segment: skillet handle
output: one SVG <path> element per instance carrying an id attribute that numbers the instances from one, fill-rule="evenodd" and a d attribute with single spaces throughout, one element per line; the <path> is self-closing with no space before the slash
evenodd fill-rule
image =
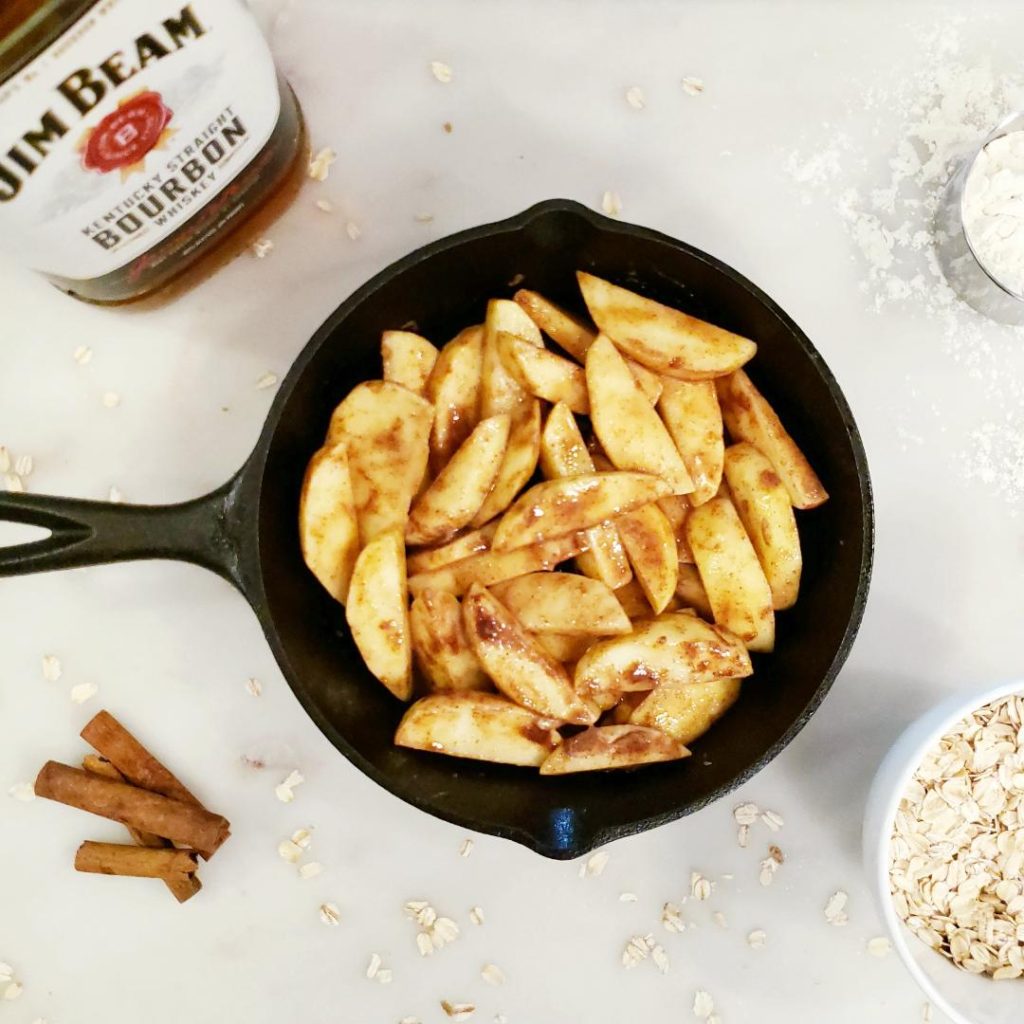
<path id="1" fill-rule="evenodd" d="M 190 562 L 214 571 L 245 592 L 245 571 L 240 551 L 243 535 L 234 516 L 241 473 L 216 491 L 187 502 L 165 506 L 128 505 L 24 493 L 0 493 L 0 521 L 16 522 L 50 529 L 50 537 L 27 543 L 0 547 L 0 577 L 141 559 L 170 559 Z"/>

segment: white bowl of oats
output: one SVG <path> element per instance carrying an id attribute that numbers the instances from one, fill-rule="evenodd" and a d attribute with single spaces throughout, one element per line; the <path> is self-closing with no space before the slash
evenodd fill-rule
<path id="1" fill-rule="evenodd" d="M 881 764 L 868 797 L 863 838 L 865 862 L 895 948 L 932 1003 L 958 1024 L 1019 1024 L 1024 1018 L 1024 682 L 1017 680 L 983 692 L 951 698 L 922 717 L 901 736 Z"/>

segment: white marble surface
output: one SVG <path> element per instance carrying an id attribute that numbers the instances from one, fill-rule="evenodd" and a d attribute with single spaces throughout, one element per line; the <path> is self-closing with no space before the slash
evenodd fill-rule
<path id="1" fill-rule="evenodd" d="M 738 795 L 783 813 L 786 861 L 771 889 L 758 886 L 757 866 L 771 837 L 761 828 L 748 851 L 736 847 L 731 798 L 689 819 L 614 845 L 603 876 L 580 880 L 576 865 L 551 863 L 506 842 L 479 836 L 468 860 L 458 856 L 464 833 L 401 804 L 360 776 L 316 731 L 286 687 L 246 604 L 221 581 L 195 568 L 170 564 L 126 565 L 6 581 L 0 587 L 0 791 L 32 776 L 45 758 L 78 756 L 77 730 L 100 705 L 116 710 L 214 806 L 232 817 L 234 838 L 204 871 L 203 896 L 179 908 L 158 885 L 75 876 L 70 861 L 80 838 L 116 838 L 118 829 L 48 803 L 0 799 L 0 954 L 25 985 L 20 1000 L 0 1003 L 0 1024 L 135 1024 L 296 1021 L 393 1024 L 407 1014 L 440 1024 L 439 999 L 476 1002 L 479 1022 L 504 1012 L 512 1024 L 688 1020 L 695 988 L 713 993 L 723 1023 L 911 1024 L 921 1019 L 921 997 L 895 958 L 872 959 L 864 945 L 880 928 L 861 874 L 858 844 L 863 798 L 878 758 L 905 723 L 953 687 L 1021 672 L 1022 523 L 991 487 L 966 481 L 958 459 L 973 429 L 1002 411 L 938 344 L 936 326 L 909 306 L 874 314 L 859 286 L 865 271 L 830 203 L 805 199 L 784 171 L 785 155 L 829 122 L 840 125 L 866 149 L 865 177 L 884 169 L 897 126 L 882 112 L 858 113 L 858 90 L 879 77 L 916 73 L 916 28 L 951 17 L 955 8 L 932 4 L 836 3 L 386 2 L 362 5 L 306 0 L 261 6 L 277 52 L 308 114 L 314 144 L 339 150 L 328 182 L 309 186 L 271 233 L 276 249 L 262 262 L 244 256 L 194 292 L 158 312 L 109 311 L 78 305 L 16 268 L 0 273 L 0 443 L 36 458 L 30 489 L 100 498 L 115 484 L 129 500 L 161 502 L 197 495 L 230 475 L 255 441 L 273 393 L 254 388 L 264 370 L 283 373 L 321 319 L 365 278 L 421 242 L 561 194 L 595 205 L 606 188 L 622 195 L 623 216 L 686 239 L 733 264 L 772 294 L 809 333 L 843 384 L 863 431 L 877 492 L 878 551 L 872 596 L 859 641 L 833 693 L 798 741 Z M 967 52 L 1011 64 L 1024 13 L 1008 5 L 986 5 L 964 30 Z M 418 958 L 402 902 L 420 896 L 460 922 L 462 938 L 430 960 Z M 683 907 L 696 929 L 669 936 L 657 923 L 662 903 L 683 896 L 692 869 L 721 877 L 712 901 Z M 625 973 L 618 956 L 630 933 L 655 931 L 673 959 L 665 978 L 647 964 Z M 311 824 L 322 876 L 305 882 L 276 853 L 280 838 Z M 1000 329 L 984 326 L 993 372 L 1021 373 L 1021 358 Z M 836 887 L 850 891 L 849 926 L 829 928 L 821 908 Z M 276 801 L 272 788 L 295 766 L 307 777 L 291 805 Z M 395 974 L 389 987 L 363 977 L 373 950 Z M 95 681 L 100 693 L 83 707 L 69 701 L 71 686 Z M 491 960 L 508 974 L 503 988 L 488 988 L 478 973 Z M 426 69 L 435 58 L 452 64 L 456 80 L 441 87 Z M 647 109 L 631 111 L 622 94 L 634 82 L 647 90 Z M 60 655 L 64 678 L 45 683 L 40 657 Z M 316 910 L 327 899 L 342 910 L 338 928 L 323 925 Z M 703 77 L 707 92 L 691 98 L 679 86 L 684 74 Z M 767 947 L 752 952 L 744 938 L 753 927 L 766 929 Z M 95 349 L 88 367 L 71 359 L 78 343 Z M 313 208 L 320 195 L 337 204 L 333 216 Z M 487 911 L 481 928 L 467 918 L 473 904 Z M 246 693 L 248 676 L 263 681 L 262 697 Z M 100 403 L 106 390 L 122 395 L 115 410 Z M 363 228 L 357 242 L 346 237 L 346 220 Z"/>

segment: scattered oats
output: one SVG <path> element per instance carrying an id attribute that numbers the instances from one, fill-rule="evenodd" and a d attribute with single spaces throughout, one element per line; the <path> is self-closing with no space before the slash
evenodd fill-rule
<path id="1" fill-rule="evenodd" d="M 0 962 L 0 983 L 5 983 L 10 982 L 13 978 L 13 968 L 7 963 Z"/>
<path id="2" fill-rule="evenodd" d="M 254 677 L 250 677 L 246 682 L 245 686 L 248 693 L 254 697 L 259 697 L 262 693 L 262 684 Z"/>
<path id="3" fill-rule="evenodd" d="M 430 69 L 433 76 L 439 83 L 447 84 L 452 81 L 453 75 L 451 67 L 446 63 L 439 61 L 432 61 L 430 64 Z"/>
<path id="4" fill-rule="evenodd" d="M 374 952 L 371 957 L 366 972 L 366 977 L 371 980 L 375 978 L 383 963 L 382 959 L 378 953 Z"/>
<path id="5" fill-rule="evenodd" d="M 24 491 L 24 484 L 20 477 L 13 473 L 7 473 L 5 476 L 5 487 L 8 492 L 16 493 L 20 493 Z"/>
<path id="6" fill-rule="evenodd" d="M 45 681 L 52 682 L 56 682 L 62 677 L 62 665 L 60 659 L 54 655 L 45 655 L 42 659 L 42 674 Z"/>
<path id="7" fill-rule="evenodd" d="M 685 930 L 686 925 L 682 918 L 680 910 L 674 903 L 669 902 L 664 904 L 661 915 L 661 923 L 666 930 L 673 933 L 680 933 Z"/>
<path id="8" fill-rule="evenodd" d="M 262 238 L 254 241 L 250 246 L 250 250 L 253 256 L 258 259 L 263 259 L 274 249 L 274 242 L 268 238 Z"/>
<path id="9" fill-rule="evenodd" d="M 520 272 L 514 275 L 507 283 L 508 288 L 516 288 L 525 281 L 525 275 Z"/>
<path id="10" fill-rule="evenodd" d="M 425 224 L 431 223 L 434 219 L 434 215 L 429 213 L 419 213 L 414 216 L 414 220 L 418 223 Z"/>
<path id="11" fill-rule="evenodd" d="M 931 1024 L 932 1020 L 932 1008 L 930 1003 L 925 1002 L 922 1007 L 922 1016 L 921 1014 L 922 1024 Z"/>
<path id="12" fill-rule="evenodd" d="M 475 1012 L 476 1008 L 474 1004 L 470 1003 L 452 1003 L 447 1000 L 442 1000 L 441 1003 L 442 1008 L 449 1018 L 455 1021 L 464 1021 L 470 1019 Z"/>
<path id="13" fill-rule="evenodd" d="M 12 1001 L 18 998 L 23 993 L 23 985 L 16 981 L 10 981 L 6 986 L 3 993 L 3 1000 Z"/>
<path id="14" fill-rule="evenodd" d="M 651 958 L 660 973 L 667 974 L 670 969 L 670 961 L 667 953 L 660 944 L 655 944 L 651 949 Z"/>
<path id="15" fill-rule="evenodd" d="M 278 382 L 278 378 L 276 374 L 270 371 L 266 371 L 256 382 L 256 389 L 263 390 L 274 387 Z"/>
<path id="16" fill-rule="evenodd" d="M 414 1016 L 407 1016 L 402 1018 L 399 1022 L 399 1024 L 422 1024 L 421 1020 Z"/>
<path id="17" fill-rule="evenodd" d="M 442 126 L 443 130 L 446 134 L 451 134 L 453 131 L 453 124 L 449 121 L 445 121 Z"/>
<path id="18" fill-rule="evenodd" d="M 118 407 L 121 400 L 119 394 L 109 390 L 102 395 L 102 403 L 105 408 L 112 409 Z"/>
<path id="19" fill-rule="evenodd" d="M 319 915 L 322 922 L 327 925 L 338 926 L 340 919 L 340 910 L 332 903 L 328 902 L 323 904 L 319 908 Z"/>
<path id="20" fill-rule="evenodd" d="M 687 76 L 682 79 L 682 85 L 683 89 L 687 94 L 695 96 L 700 94 L 704 91 L 705 87 L 703 80 L 697 77 L 691 76 Z"/>
<path id="21" fill-rule="evenodd" d="M 23 478 L 31 475 L 34 467 L 34 461 L 32 455 L 24 454 L 16 460 L 14 468 L 16 474 Z"/>
<path id="22" fill-rule="evenodd" d="M 82 683 L 73 687 L 70 692 L 70 699 L 77 704 L 83 704 L 95 696 L 99 688 L 97 684 L 93 683 Z"/>
<path id="23" fill-rule="evenodd" d="M 848 894 L 842 890 L 838 890 L 831 895 L 827 901 L 824 910 L 824 915 L 827 922 L 839 928 L 848 924 L 848 917 L 845 909 L 848 901 Z"/>
<path id="24" fill-rule="evenodd" d="M 738 827 L 737 839 L 738 843 L 741 848 L 747 848 L 749 841 L 750 826 L 746 825 L 742 825 Z"/>
<path id="25" fill-rule="evenodd" d="M 610 191 L 605 191 L 602 197 L 601 206 L 604 213 L 611 217 L 616 217 L 620 215 L 622 207 L 621 200 L 617 193 Z"/>
<path id="26" fill-rule="evenodd" d="M 772 832 L 778 832 L 782 827 L 784 823 L 782 816 L 775 812 L 771 811 L 765 811 L 761 816 L 762 821 Z"/>
<path id="27" fill-rule="evenodd" d="M 697 1018 L 706 1020 L 710 1018 L 714 1012 L 714 1001 L 711 995 L 705 990 L 697 990 L 694 995 L 693 1006 L 693 1013 Z"/>
<path id="28" fill-rule="evenodd" d="M 333 204 L 328 199 L 320 198 L 315 201 L 315 205 L 320 211 L 328 213 L 333 212 L 334 208 Z"/>
<path id="29" fill-rule="evenodd" d="M 93 359 L 93 350 L 89 347 L 84 345 L 80 345 L 73 351 L 73 357 L 76 363 L 80 365 L 86 365 Z"/>
<path id="30" fill-rule="evenodd" d="M 728 926 L 726 915 L 722 911 L 718 911 L 713 914 L 713 919 L 721 928 L 727 928 Z"/>
<path id="31" fill-rule="evenodd" d="M 761 929 L 755 929 L 748 934 L 747 938 L 747 942 L 750 947 L 754 949 L 760 949 L 764 947 L 766 943 L 766 932 Z"/>
<path id="32" fill-rule="evenodd" d="M 621 958 L 622 965 L 627 969 L 631 969 L 647 958 L 655 944 L 652 936 L 634 935 L 629 939 L 624 948 Z"/>
<path id="33" fill-rule="evenodd" d="M 712 1014 L 707 1020 L 707 1024 L 721 1024 L 721 1018 L 716 1014 Z"/>
<path id="34" fill-rule="evenodd" d="M 774 858 L 770 857 L 762 861 L 760 865 L 759 880 L 761 886 L 766 887 L 770 886 L 778 869 L 778 863 Z"/>
<path id="35" fill-rule="evenodd" d="M 749 826 L 755 823 L 758 819 L 761 813 L 759 807 L 753 803 L 745 803 L 735 807 L 733 813 L 734 818 L 737 824 L 741 826 Z"/>
<path id="36" fill-rule="evenodd" d="M 784 864 L 785 859 L 784 855 L 779 846 L 773 844 L 769 846 L 769 856 L 779 865 Z"/>
<path id="37" fill-rule="evenodd" d="M 359 239 L 362 233 L 361 228 L 354 221 L 348 221 L 346 224 L 345 229 L 349 239 L 354 241 Z"/>
<path id="38" fill-rule="evenodd" d="M 297 863 L 302 855 L 302 848 L 297 844 L 291 840 L 284 840 L 279 843 L 278 850 L 279 856 L 283 859 L 291 863 Z"/>
<path id="39" fill-rule="evenodd" d="M 479 926 L 483 924 L 485 919 L 484 913 L 481 907 L 475 906 L 470 909 L 469 916 L 472 924 Z"/>
<path id="40" fill-rule="evenodd" d="M 10 796 L 16 800 L 23 802 L 28 802 L 35 799 L 35 795 L 34 785 L 29 782 L 20 782 L 12 786 L 8 792 Z"/>
<path id="41" fill-rule="evenodd" d="M 472 852 L 474 845 L 472 838 L 467 838 L 462 843 L 459 850 L 460 857 L 467 858 Z"/>
<path id="42" fill-rule="evenodd" d="M 377 975 L 377 981 L 383 985 L 390 984 L 393 980 L 393 971 L 389 968 L 382 968 Z"/>
<path id="43" fill-rule="evenodd" d="M 445 945 L 455 941 L 459 937 L 460 931 L 457 925 L 452 919 L 445 917 L 438 917 L 430 930 L 430 938 L 435 948 L 440 949 Z"/>
<path id="44" fill-rule="evenodd" d="M 329 147 L 325 147 L 316 153 L 310 160 L 308 171 L 309 177 L 315 181 L 322 182 L 326 180 L 329 174 L 330 167 L 337 158 L 335 151 Z"/>
<path id="45" fill-rule="evenodd" d="M 108 502 L 115 504 L 121 504 L 124 500 L 124 496 L 120 489 L 115 485 L 111 485 L 108 494 Z"/>
<path id="46" fill-rule="evenodd" d="M 644 90 L 639 86 L 634 85 L 627 89 L 625 95 L 626 101 L 630 107 L 636 110 L 642 110 L 646 106 Z"/>
<path id="47" fill-rule="evenodd" d="M 429 933 L 421 931 L 416 934 L 416 945 L 421 956 L 428 956 L 432 955 L 434 951 L 434 947 Z"/>
<path id="48" fill-rule="evenodd" d="M 488 963 L 481 969 L 481 976 L 484 981 L 493 986 L 499 986 L 503 984 L 506 979 L 503 971 L 496 965 L 492 963 Z"/>
<path id="49" fill-rule="evenodd" d="M 308 862 L 300 867 L 298 872 L 301 880 L 308 880 L 321 874 L 323 870 L 322 864 L 318 862 Z"/>
<path id="50" fill-rule="evenodd" d="M 609 862 L 610 856 L 607 851 L 602 850 L 593 854 L 581 867 L 579 873 L 579 877 L 595 877 L 600 876 Z"/>
<path id="51" fill-rule="evenodd" d="M 690 892 L 693 897 L 701 901 L 706 901 L 712 894 L 714 887 L 714 883 L 705 877 L 699 872 L 695 871 L 691 873 L 690 886 Z"/>
<path id="52" fill-rule="evenodd" d="M 637 902 L 638 898 L 636 894 L 628 891 L 625 891 L 619 894 L 619 901 L 624 903 L 629 902 Z"/>
<path id="53" fill-rule="evenodd" d="M 885 957 L 890 953 L 892 948 L 890 940 L 887 937 L 881 936 L 869 940 L 866 947 L 869 954 L 875 957 Z"/>
<path id="54" fill-rule="evenodd" d="M 721 880 L 726 881 L 731 881 L 734 879 L 734 875 L 731 873 L 723 873 L 720 877 Z"/>
<path id="55" fill-rule="evenodd" d="M 9 450 L 4 446 L 0 446 L 0 473 L 6 473 L 10 471 L 11 467 L 11 460 Z"/>
<path id="56" fill-rule="evenodd" d="M 297 771 L 292 771 L 286 779 L 276 787 L 274 791 L 276 796 L 281 802 L 288 803 L 293 801 L 295 796 L 293 789 L 305 781 L 301 773 Z"/>
<path id="57" fill-rule="evenodd" d="M 311 844 L 312 838 L 312 828 L 301 828 L 293 833 L 290 840 L 304 850 L 308 849 Z"/>

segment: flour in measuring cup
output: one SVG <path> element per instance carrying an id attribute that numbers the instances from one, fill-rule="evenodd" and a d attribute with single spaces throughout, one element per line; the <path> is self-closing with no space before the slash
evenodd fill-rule
<path id="1" fill-rule="evenodd" d="M 964 229 L 975 255 L 989 273 L 1006 288 L 1018 295 L 1024 295 L 1024 132 L 1018 131 L 999 137 L 988 144 L 979 154 L 968 176 L 964 191 L 962 207 Z"/>

